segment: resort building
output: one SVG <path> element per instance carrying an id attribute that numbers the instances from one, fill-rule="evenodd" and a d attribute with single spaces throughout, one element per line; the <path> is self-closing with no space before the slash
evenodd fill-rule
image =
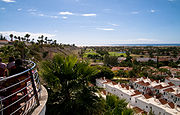
<path id="1" fill-rule="evenodd" d="M 139 114 L 143 113 L 147 113 L 151 111 L 156 115 L 179 115 L 180 113 L 179 103 L 178 99 L 180 98 L 180 94 L 178 94 L 174 91 L 178 90 L 179 87 L 177 87 L 171 83 L 167 83 L 163 82 L 155 81 L 148 78 L 144 78 L 132 79 L 129 85 L 117 83 L 110 80 L 103 78 L 99 78 L 101 79 L 96 79 L 96 84 L 97 86 L 105 89 L 104 94 L 110 93 L 115 95 L 119 97 L 120 98 L 126 99 L 127 102 L 129 102 L 131 108 L 132 108 L 139 112 Z M 158 98 L 157 99 L 156 95 L 150 96 L 151 92 L 155 92 L 156 91 L 160 93 L 158 94 L 164 93 L 165 95 Z M 150 90 L 152 87 L 152 91 Z M 173 98 L 171 97 L 173 94 Z"/>

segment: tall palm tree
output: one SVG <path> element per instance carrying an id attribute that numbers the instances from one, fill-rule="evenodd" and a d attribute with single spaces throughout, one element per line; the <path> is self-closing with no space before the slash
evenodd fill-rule
<path id="1" fill-rule="evenodd" d="M 13 40 L 13 34 L 8 35 L 10 36 L 12 42 Z"/>
<path id="2" fill-rule="evenodd" d="M 30 41 L 29 36 L 30 38 L 30 34 L 27 34 L 23 37 L 25 37 L 27 42 L 29 42 Z"/>

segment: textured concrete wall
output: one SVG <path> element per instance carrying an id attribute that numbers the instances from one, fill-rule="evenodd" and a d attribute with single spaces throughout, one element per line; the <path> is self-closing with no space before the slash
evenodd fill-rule
<path id="1" fill-rule="evenodd" d="M 44 86 L 41 86 L 42 90 L 41 91 L 40 104 L 33 112 L 32 115 L 45 115 L 46 109 L 46 103 L 48 98 L 48 94 L 47 91 Z"/>

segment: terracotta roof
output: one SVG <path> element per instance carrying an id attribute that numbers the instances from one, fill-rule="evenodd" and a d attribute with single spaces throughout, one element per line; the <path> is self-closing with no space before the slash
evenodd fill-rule
<path id="1" fill-rule="evenodd" d="M 154 86 L 155 89 L 163 89 L 163 86 L 161 84 L 159 85 Z"/>
<path id="2" fill-rule="evenodd" d="M 147 94 L 146 94 L 144 96 L 146 99 L 153 98 Z"/>
<path id="3" fill-rule="evenodd" d="M 105 84 L 113 81 L 110 80 L 108 79 L 104 79 L 107 81 L 102 83 Z"/>
<path id="4" fill-rule="evenodd" d="M 108 82 L 110 82 L 112 81 L 108 79 L 104 79 Z"/>
<path id="5" fill-rule="evenodd" d="M 165 86 L 162 88 L 166 88 L 171 86 L 169 85 Z"/>
<path id="6" fill-rule="evenodd" d="M 139 95 L 142 93 L 136 90 L 133 92 L 136 93 L 130 96 L 134 96 Z"/>
<path id="7" fill-rule="evenodd" d="M 144 81 L 140 81 L 136 83 L 139 84 L 140 84 L 140 85 L 144 83 Z"/>
<path id="8" fill-rule="evenodd" d="M 126 86 L 123 84 L 121 84 L 121 87 L 124 88 Z"/>
<path id="9" fill-rule="evenodd" d="M 174 92 L 175 90 L 171 88 L 169 88 L 162 91 L 170 92 Z"/>
<path id="10" fill-rule="evenodd" d="M 145 83 L 144 81 L 140 81 L 136 83 L 139 84 L 143 86 L 149 86 L 151 84 L 148 82 Z"/>
<path id="11" fill-rule="evenodd" d="M 137 81 L 137 79 L 136 78 L 132 78 L 131 81 Z"/>
<path id="12" fill-rule="evenodd" d="M 149 86 L 150 84 L 151 83 L 147 82 L 143 84 L 145 86 Z"/>
<path id="13" fill-rule="evenodd" d="M 153 82 L 156 80 L 150 79 L 152 83 Z"/>
<path id="14" fill-rule="evenodd" d="M 163 99 L 159 99 L 160 103 L 163 105 L 169 103 L 167 101 Z"/>
<path id="15" fill-rule="evenodd" d="M 112 82 L 113 85 L 117 85 L 117 83 L 113 81 Z"/>
<path id="16" fill-rule="evenodd" d="M 171 82 L 167 83 L 170 85 L 168 86 L 173 86 L 175 85 Z"/>
<path id="17" fill-rule="evenodd" d="M 174 96 L 180 97 L 180 93 L 178 94 L 177 94 Z"/>
<path id="18" fill-rule="evenodd" d="M 0 42 L 3 41 L 9 42 L 7 41 L 9 40 L 0 40 Z"/>
<path id="19" fill-rule="evenodd" d="M 111 71 L 112 69 L 112 71 L 121 70 L 132 70 L 132 68 L 128 67 L 112 67 Z"/>
<path id="20" fill-rule="evenodd" d="M 106 91 L 104 90 L 102 90 L 102 92 L 105 96 L 106 95 Z"/>
<path id="21" fill-rule="evenodd" d="M 127 90 L 129 90 L 129 86 L 125 86 Z"/>
<path id="22" fill-rule="evenodd" d="M 167 104 L 173 109 L 175 108 L 175 105 L 171 102 Z"/>
<path id="23" fill-rule="evenodd" d="M 133 108 L 136 113 L 144 113 L 144 111 L 138 107 L 135 107 Z"/>

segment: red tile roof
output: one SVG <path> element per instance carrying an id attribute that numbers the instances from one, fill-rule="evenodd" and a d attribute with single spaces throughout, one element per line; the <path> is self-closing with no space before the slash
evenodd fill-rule
<path id="1" fill-rule="evenodd" d="M 166 88 L 171 86 L 169 85 L 165 86 L 162 88 Z"/>
<path id="2" fill-rule="evenodd" d="M 144 81 L 140 81 L 136 83 L 139 84 L 143 86 L 149 86 L 151 84 L 148 82 L 145 83 Z"/>
<path id="3" fill-rule="evenodd" d="M 129 86 L 126 86 L 126 89 L 129 90 Z"/>
<path id="4" fill-rule="evenodd" d="M 106 95 L 106 91 L 104 90 L 101 92 L 105 95 Z"/>
<path id="5" fill-rule="evenodd" d="M 108 79 L 104 79 L 108 82 L 112 82 L 112 81 Z"/>
<path id="6" fill-rule="evenodd" d="M 142 93 L 136 90 L 133 92 L 136 93 L 130 96 L 134 96 L 139 95 Z"/>
<path id="7" fill-rule="evenodd" d="M 141 109 L 139 107 L 135 107 L 133 108 L 136 113 L 147 113 Z"/>
<path id="8" fill-rule="evenodd" d="M 174 92 L 175 90 L 173 88 L 169 88 L 162 91 L 170 92 Z"/>
<path id="9" fill-rule="evenodd" d="M 128 67 L 114 67 L 110 70 L 114 71 L 121 70 L 132 70 L 132 68 Z"/>
<path id="10" fill-rule="evenodd" d="M 124 88 L 126 86 L 123 84 L 121 84 L 121 87 Z"/>
<path id="11" fill-rule="evenodd" d="M 153 98 L 147 94 L 146 94 L 144 96 L 146 99 Z"/>
<path id="12" fill-rule="evenodd" d="M 180 93 L 178 94 L 177 94 L 174 96 L 180 97 Z"/>
<path id="13" fill-rule="evenodd" d="M 159 85 L 154 86 L 155 89 L 163 89 L 163 86 L 161 84 Z"/>
<path id="14" fill-rule="evenodd" d="M 113 85 L 117 85 L 117 83 L 113 81 L 112 82 Z"/>
<path id="15" fill-rule="evenodd" d="M 137 81 L 137 79 L 136 78 L 132 78 L 131 81 Z"/>
<path id="16" fill-rule="evenodd" d="M 170 85 L 168 86 L 173 86 L 175 85 L 171 82 L 167 83 Z"/>
<path id="17" fill-rule="evenodd" d="M 140 85 L 144 83 L 144 81 L 140 81 L 136 83 L 139 84 L 140 84 Z"/>
<path id="18" fill-rule="evenodd" d="M 8 40 L 0 40 L 0 42 L 3 41 L 8 42 Z"/>
<path id="19" fill-rule="evenodd" d="M 173 109 L 175 108 L 175 107 L 174 103 L 171 102 L 167 104 Z"/>
<path id="20" fill-rule="evenodd" d="M 150 79 L 152 83 L 153 82 L 156 80 Z"/>
<path id="21" fill-rule="evenodd" d="M 167 101 L 163 99 L 159 99 L 160 103 L 163 105 L 169 103 Z"/>

